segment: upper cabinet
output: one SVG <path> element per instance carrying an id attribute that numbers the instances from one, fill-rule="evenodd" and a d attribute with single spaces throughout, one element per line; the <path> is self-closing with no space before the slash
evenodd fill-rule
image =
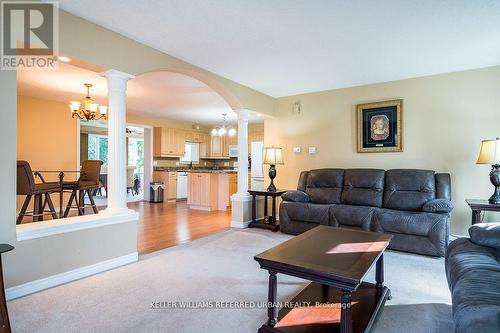
<path id="1" fill-rule="evenodd" d="M 159 157 L 174 157 L 183 156 L 185 152 L 185 147 L 186 135 L 185 131 L 179 129 L 167 128 L 154 128 L 154 156 Z"/>

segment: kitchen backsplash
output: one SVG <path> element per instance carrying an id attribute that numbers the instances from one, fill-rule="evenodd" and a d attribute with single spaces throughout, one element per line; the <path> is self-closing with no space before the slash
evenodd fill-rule
<path id="1" fill-rule="evenodd" d="M 179 159 L 167 158 L 154 158 L 154 167 L 168 168 L 172 168 L 186 166 L 189 164 L 179 163 Z M 233 167 L 234 160 L 223 160 L 219 161 L 207 160 L 202 160 L 197 164 L 193 163 L 193 167 L 206 167 L 211 168 L 215 166 L 221 167 Z"/>

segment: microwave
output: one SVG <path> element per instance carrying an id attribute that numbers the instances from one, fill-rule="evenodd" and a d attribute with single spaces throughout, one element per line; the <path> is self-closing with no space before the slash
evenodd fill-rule
<path id="1" fill-rule="evenodd" d="M 238 145 L 229 145 L 229 157 L 238 157 Z"/>

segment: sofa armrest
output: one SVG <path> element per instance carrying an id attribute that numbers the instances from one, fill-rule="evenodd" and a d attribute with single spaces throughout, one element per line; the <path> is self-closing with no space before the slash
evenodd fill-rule
<path id="1" fill-rule="evenodd" d="M 490 247 L 495 248 L 500 250 L 500 223 L 477 223 L 470 227 L 468 231 L 472 242 L 478 245 Z"/>
<path id="2" fill-rule="evenodd" d="M 422 210 L 426 212 L 437 213 L 450 213 L 453 209 L 454 208 L 450 200 L 444 199 L 434 199 L 429 201 L 423 205 Z"/>
<path id="3" fill-rule="evenodd" d="M 281 197 L 284 201 L 303 202 L 310 202 L 310 198 L 308 194 L 302 191 L 298 190 L 294 191 L 288 191 L 282 194 Z"/>

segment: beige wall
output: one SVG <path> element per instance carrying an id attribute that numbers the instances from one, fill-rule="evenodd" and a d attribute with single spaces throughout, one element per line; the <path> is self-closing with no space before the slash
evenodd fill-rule
<path id="1" fill-rule="evenodd" d="M 72 118 L 68 110 L 67 103 L 63 103 L 24 96 L 17 96 L 17 159 L 29 161 L 32 170 L 77 170 L 78 165 L 77 158 L 77 137 L 78 121 Z M 46 181 L 58 181 L 58 173 L 41 173 Z M 19 210 L 24 200 L 24 196 L 17 196 L 17 209 Z M 55 206 L 59 206 L 58 194 L 51 195 Z M 67 180 L 74 180 L 76 174 L 68 173 L 66 177 Z"/>
<path id="2" fill-rule="evenodd" d="M 284 147 L 285 166 L 278 166 L 277 184 L 284 188 L 296 188 L 298 176 L 301 170 L 326 167 L 350 168 L 354 167 L 375 168 L 420 168 L 452 173 L 452 195 L 455 208 L 452 219 L 452 232 L 465 234 L 470 222 L 470 211 L 464 202 L 465 198 L 488 198 L 493 191 L 488 176 L 490 166 L 475 164 L 481 140 L 500 136 L 500 66 L 481 69 L 398 81 L 294 96 L 278 99 L 275 108 L 275 118 L 265 120 L 265 144 Z M 356 103 L 402 98 L 404 102 L 404 153 L 368 153 L 360 154 L 356 152 Z M 293 115 L 291 105 L 298 100 L 302 105 L 302 115 Z M 310 146 L 316 146 L 319 152 L 315 155 L 309 155 L 306 148 Z M 295 155 L 291 149 L 295 146 L 302 146 L 303 152 Z"/>

